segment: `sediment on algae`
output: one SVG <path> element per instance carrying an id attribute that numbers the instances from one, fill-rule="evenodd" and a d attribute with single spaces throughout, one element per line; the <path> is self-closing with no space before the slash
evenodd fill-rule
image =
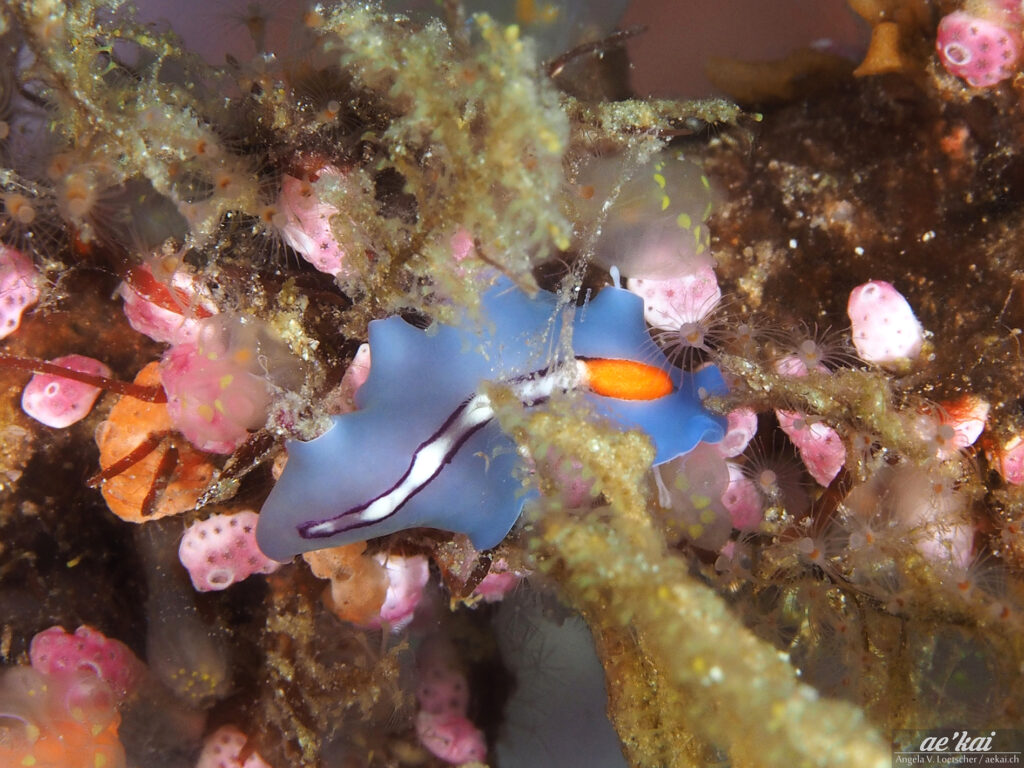
<path id="1" fill-rule="evenodd" d="M 474 234 L 479 262 L 499 269 L 529 293 L 537 289 L 530 268 L 546 258 L 551 244 L 566 249 L 570 231 L 557 202 L 562 179 L 560 160 L 568 141 L 569 123 L 553 86 L 541 80 L 531 42 L 520 38 L 516 27 L 502 27 L 486 16 L 476 16 L 474 34 L 479 36 L 478 44 L 450 34 L 440 22 L 431 22 L 418 31 L 383 22 L 380 17 L 357 6 L 329 14 L 321 24 L 335 35 L 324 50 L 337 56 L 359 85 L 381 95 L 383 108 L 394 116 L 380 138 L 384 148 L 379 166 L 395 170 L 414 200 L 413 221 L 396 218 L 383 222 L 376 258 L 385 258 L 372 272 L 363 269 L 353 287 L 386 310 L 405 305 L 416 288 L 407 280 L 429 275 L 436 281 L 433 289 L 465 306 L 475 306 L 474 291 L 466 291 L 478 269 L 453 274 L 450 264 L 451 239 L 458 227 Z M 326 199 L 331 200 L 333 191 L 328 185 Z"/>
<path id="2" fill-rule="evenodd" d="M 880 733 L 854 704 L 821 698 L 814 689 L 798 680 L 794 668 L 773 648 L 748 630 L 719 595 L 693 575 L 684 560 L 670 554 L 649 513 L 645 479 L 654 453 L 642 433 L 613 431 L 572 415 L 504 413 L 503 426 L 540 457 L 551 451 L 578 458 L 610 505 L 581 513 L 540 502 L 530 515 L 533 522 L 524 535 L 540 569 L 555 576 L 592 627 L 609 676 L 609 688 L 623 690 L 655 689 L 652 697 L 614 696 L 612 716 L 632 762 L 642 766 L 668 758 L 671 765 L 701 765 L 710 747 L 725 750 L 738 765 L 888 765 L 890 758 Z M 653 722 L 676 731 L 670 740 L 649 724 Z"/>

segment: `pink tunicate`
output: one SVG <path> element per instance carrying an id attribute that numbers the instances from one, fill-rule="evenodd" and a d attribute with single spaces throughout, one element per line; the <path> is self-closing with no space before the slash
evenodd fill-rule
<path id="1" fill-rule="evenodd" d="M 419 662 L 419 673 L 416 694 L 420 711 L 436 716 L 465 715 L 468 709 L 469 699 L 469 688 L 465 675 L 442 660 L 438 663 L 426 663 Z"/>
<path id="2" fill-rule="evenodd" d="M 278 569 L 281 564 L 266 557 L 256 544 L 255 533 L 258 516 L 255 512 L 247 511 L 230 514 L 217 514 L 189 526 L 182 539 L 179 548 L 179 559 L 188 571 L 195 589 L 202 592 L 222 590 L 257 573 L 268 574 Z"/>
<path id="3" fill-rule="evenodd" d="M 466 716 L 454 715 L 432 715 L 426 712 L 419 712 L 416 718 L 416 732 L 423 746 L 440 759 L 454 765 L 460 765 L 471 762 L 483 762 L 487 756 L 486 742 L 483 734 Z"/>
<path id="4" fill-rule="evenodd" d="M 261 339 L 258 324 L 221 315 L 202 322 L 195 342 L 179 344 L 168 349 L 161 361 L 161 380 L 168 398 L 168 413 L 175 427 L 194 445 L 201 450 L 214 453 L 231 453 L 247 439 L 250 431 L 265 425 L 270 403 L 270 386 L 267 377 L 269 367 L 279 359 L 266 341 Z"/>
<path id="5" fill-rule="evenodd" d="M 797 355 L 787 355 L 775 361 L 774 365 L 775 371 L 780 375 L 801 378 L 809 375 L 809 370 L 806 363 Z M 819 373 L 828 373 L 828 369 L 820 363 L 815 366 L 815 371 Z"/>
<path id="6" fill-rule="evenodd" d="M 721 497 L 721 501 L 729 515 L 733 528 L 743 531 L 752 531 L 758 528 L 763 518 L 763 507 L 760 495 L 754 485 L 753 481 L 745 475 L 740 466 L 734 462 L 728 460 L 726 464 L 729 475 L 729 482 Z"/>
<path id="7" fill-rule="evenodd" d="M 991 20 L 962 11 L 955 11 L 941 19 L 937 31 L 936 50 L 943 65 L 949 73 L 964 80 L 973 87 L 980 88 L 992 86 L 1013 75 L 1021 52 L 1019 33 Z"/>
<path id="8" fill-rule="evenodd" d="M 457 660 L 457 651 L 450 639 L 439 633 L 426 637 L 417 654 L 417 681 L 416 694 L 419 710 L 416 720 L 417 734 L 423 746 L 436 756 L 450 763 L 459 764 L 471 761 L 483 761 L 486 757 L 486 745 L 482 734 L 467 717 L 469 702 L 469 689 L 468 682 Z"/>
<path id="9" fill-rule="evenodd" d="M 492 569 L 480 582 L 473 591 L 472 596 L 481 598 L 486 602 L 490 603 L 499 601 L 518 586 L 523 576 L 522 574 L 508 570 L 496 570 Z"/>
<path id="10" fill-rule="evenodd" d="M 936 407 L 924 407 L 910 415 L 910 427 L 921 441 L 933 447 L 935 456 L 941 459 L 946 459 L 974 444 L 984 429 L 990 407 L 989 403 L 976 395 L 966 394 L 954 400 L 941 403 Z"/>
<path id="11" fill-rule="evenodd" d="M 595 480 L 592 476 L 586 479 L 583 475 L 583 464 L 576 458 L 565 459 L 557 451 L 551 450 L 539 463 L 539 467 L 547 476 L 550 480 L 552 485 L 550 492 L 558 497 L 568 508 L 577 508 L 585 506 L 593 501 L 593 489 Z"/>
<path id="12" fill-rule="evenodd" d="M 285 220 L 279 231 L 284 241 L 321 272 L 336 276 L 344 271 L 345 251 L 337 241 L 331 227 L 331 219 L 339 213 L 336 207 L 319 199 L 317 191 L 311 182 L 284 174 L 278 203 L 284 213 Z M 318 176 L 336 175 L 340 172 L 331 166 L 320 170 Z"/>
<path id="13" fill-rule="evenodd" d="M 530 574 L 528 570 L 516 571 L 511 569 L 507 561 L 503 558 L 499 558 L 492 563 L 488 572 L 473 591 L 472 596 L 479 597 L 488 603 L 500 601 L 510 592 L 516 588 L 524 577 Z"/>
<path id="14" fill-rule="evenodd" d="M 372 360 L 371 350 L 368 342 L 359 346 L 340 383 L 326 395 L 323 401 L 324 412 L 331 415 L 338 415 L 350 413 L 357 410 L 356 395 L 369 376 Z"/>
<path id="15" fill-rule="evenodd" d="M 810 474 L 820 485 L 827 487 L 846 463 L 846 450 L 842 440 L 833 428 L 800 412 L 779 409 L 775 411 L 780 426 L 797 449 L 802 461 Z M 799 378 L 806 376 L 810 373 L 805 362 L 795 355 L 788 355 L 775 362 L 775 369 L 779 374 Z M 828 369 L 819 363 L 815 368 L 818 373 L 828 373 Z"/>
<path id="16" fill-rule="evenodd" d="M 384 603 L 381 607 L 378 618 L 369 623 L 370 628 L 379 628 L 386 624 L 394 632 L 403 629 L 411 622 L 416 609 L 423 595 L 423 591 L 429 578 L 429 566 L 426 558 L 421 555 L 406 557 L 381 552 L 374 556 L 386 569 L 388 581 Z"/>
<path id="17" fill-rule="evenodd" d="M 325 399 L 324 407 L 327 413 L 334 414 L 345 414 L 356 410 L 356 395 L 369 376 L 372 363 L 372 357 L 371 348 L 367 342 L 359 346 L 339 385 Z"/>
<path id="18" fill-rule="evenodd" d="M 729 484 L 728 462 L 722 458 L 712 445 L 700 443 L 690 453 L 654 467 L 654 478 L 658 491 L 659 514 L 677 531 L 699 547 L 712 550 L 719 549 L 731 533 L 732 525 L 722 500 Z"/>
<path id="19" fill-rule="evenodd" d="M 799 412 L 775 410 L 781 428 L 787 435 L 796 448 L 807 470 L 818 484 L 827 487 L 843 467 L 846 460 L 846 450 L 841 438 L 833 428 L 821 422 L 810 419 Z"/>
<path id="20" fill-rule="evenodd" d="M 672 279 L 658 280 L 631 278 L 626 281 L 626 288 L 644 299 L 644 317 L 652 327 L 664 330 L 680 330 L 687 326 L 701 324 L 717 306 L 722 296 L 713 268 L 707 264 L 698 263 L 692 270 Z"/>
<path id="21" fill-rule="evenodd" d="M 151 286 L 151 295 L 147 296 L 137 290 L 127 281 L 121 284 L 119 292 L 123 299 L 123 310 L 133 329 L 159 342 L 175 344 L 195 341 L 201 319 L 217 313 L 217 308 L 211 301 L 199 295 L 194 276 L 185 270 L 176 270 L 165 285 L 157 280 L 148 264 L 142 264 L 134 269 L 136 283 Z M 163 300 L 158 301 L 158 293 Z"/>
<path id="22" fill-rule="evenodd" d="M 368 378 L 370 371 L 372 362 L 371 349 L 369 344 L 365 343 L 360 345 L 350 365 L 343 376 L 342 382 L 343 386 L 347 382 L 351 388 L 353 396 L 355 395 Z"/>
<path id="23" fill-rule="evenodd" d="M 54 626 L 36 634 L 31 641 L 29 654 L 32 667 L 40 673 L 50 676 L 85 671 L 93 674 L 104 682 L 118 698 L 122 699 L 135 690 L 144 673 L 144 666 L 126 645 L 116 640 L 109 639 L 97 630 L 83 625 L 72 635 L 59 626 Z"/>
<path id="24" fill-rule="evenodd" d="M 0 244 L 0 339 L 3 339 L 18 329 L 24 311 L 39 300 L 39 275 L 31 260 L 16 249 Z"/>
<path id="25" fill-rule="evenodd" d="M 956 399 L 942 403 L 939 416 L 943 424 L 952 428 L 954 434 L 950 443 L 949 448 L 957 451 L 966 449 L 975 443 L 984 430 L 989 412 L 990 406 L 988 402 L 974 394 L 964 394 Z"/>
<path id="26" fill-rule="evenodd" d="M 265 422 L 269 396 L 265 382 L 232 364 L 230 360 L 210 359 L 202 355 L 194 344 L 184 344 L 170 348 L 161 361 L 161 380 L 168 397 L 168 412 L 175 426 L 194 445 L 201 450 L 213 453 L 231 453 L 248 438 L 249 430 L 258 428 Z"/>
<path id="27" fill-rule="evenodd" d="M 1024 485 L 1024 439 L 1019 435 L 1015 435 L 998 451 L 993 453 L 994 463 L 996 469 L 1006 482 L 1015 485 Z"/>
<path id="28" fill-rule="evenodd" d="M 741 407 L 730 411 L 727 415 L 727 425 L 726 434 L 720 442 L 715 444 L 715 448 L 723 458 L 733 458 L 742 454 L 757 431 L 757 415 L 751 408 Z"/>
<path id="29" fill-rule="evenodd" d="M 27 666 L 12 666 L 0 671 L 0 717 L 3 721 L 0 754 L 6 766 L 34 766 L 38 768 L 61 768 L 82 767 L 126 768 L 125 752 L 117 737 L 117 728 L 120 718 L 111 688 L 90 671 L 71 671 L 65 674 L 47 675 Z"/>
<path id="30" fill-rule="evenodd" d="M 463 227 L 459 227 L 450 239 L 450 245 L 453 259 L 457 264 L 475 255 L 475 245 L 472 233 Z"/>
<path id="31" fill-rule="evenodd" d="M 850 294 L 847 311 L 851 322 L 853 343 L 859 356 L 865 361 L 883 366 L 905 364 L 917 358 L 924 342 L 924 331 L 906 300 L 890 283 L 882 281 L 871 281 L 855 288 Z"/>
<path id="32" fill-rule="evenodd" d="M 253 752 L 246 758 L 244 762 L 240 760 L 240 755 L 248 740 L 244 733 L 233 726 L 223 726 L 205 739 L 203 749 L 196 764 L 195 768 L 272 768 L 258 753 Z"/>
<path id="33" fill-rule="evenodd" d="M 101 393 L 99 388 L 71 379 L 49 374 L 35 374 L 23 390 L 21 404 L 26 414 L 47 426 L 54 428 L 65 428 L 86 418 Z M 110 378 L 112 370 L 103 363 L 90 357 L 74 354 L 53 359 L 50 363 L 78 372 Z"/>

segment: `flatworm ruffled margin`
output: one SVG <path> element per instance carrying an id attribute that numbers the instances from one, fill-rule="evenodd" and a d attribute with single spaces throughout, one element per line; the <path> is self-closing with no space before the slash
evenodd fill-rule
<path id="1" fill-rule="evenodd" d="M 365 508 L 410 471 L 411 458 L 450 422 L 462 404 L 479 392 L 483 381 L 506 381 L 551 367 L 561 326 L 555 295 L 542 291 L 532 299 L 502 280 L 483 296 L 481 322 L 419 330 L 396 316 L 370 324 L 369 341 L 373 356 L 370 376 L 357 395 L 358 411 L 335 418 L 331 430 L 309 442 L 288 442 L 288 465 L 263 506 L 258 525 L 258 543 L 272 559 L 285 560 L 298 553 L 362 540 L 420 526 L 465 533 L 479 550 L 496 546 L 510 530 L 533 492 L 524 489 L 516 447 L 492 418 L 444 455 L 439 470 L 392 513 L 380 520 L 366 521 L 345 511 Z M 620 288 L 606 288 L 576 313 L 571 348 L 576 357 L 638 360 L 667 370 L 676 388 L 671 394 L 653 400 L 629 401 L 586 393 L 595 411 L 625 429 L 640 428 L 653 439 L 656 465 L 691 451 L 700 441 L 717 442 L 724 435 L 725 421 L 703 409 L 700 396 L 726 391 L 719 371 L 711 366 L 685 379 L 652 344 L 643 319 L 643 300 Z M 331 535 L 316 535 L 328 520 L 339 530 Z"/>

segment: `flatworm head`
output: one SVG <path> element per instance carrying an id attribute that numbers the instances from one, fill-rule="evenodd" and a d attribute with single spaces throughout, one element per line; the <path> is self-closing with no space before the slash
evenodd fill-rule
<path id="1" fill-rule="evenodd" d="M 573 328 L 573 352 L 581 361 L 557 361 L 557 344 L 562 328 L 554 295 L 542 291 L 532 299 L 503 281 L 483 295 L 481 322 L 419 330 L 396 317 L 372 322 L 368 337 L 374 360 L 369 377 L 357 394 L 358 411 L 335 418 L 332 428 L 313 441 L 288 443 L 289 462 L 261 512 L 257 538 L 263 552 L 279 561 L 301 552 L 349 543 L 420 526 L 465 533 L 479 550 L 495 546 L 510 531 L 531 492 L 524 484 L 520 456 L 512 440 L 501 431 L 481 384 L 487 381 L 504 381 L 528 404 L 538 404 L 555 389 L 591 388 L 586 396 L 598 413 L 627 429 L 640 428 L 652 437 L 658 464 L 690 450 L 700 441 L 716 442 L 724 433 L 724 421 L 702 409 L 699 393 L 725 390 L 717 369 L 706 369 L 681 386 L 680 373 L 663 358 L 652 359 L 640 298 L 626 291 L 608 287 L 577 313 Z"/>

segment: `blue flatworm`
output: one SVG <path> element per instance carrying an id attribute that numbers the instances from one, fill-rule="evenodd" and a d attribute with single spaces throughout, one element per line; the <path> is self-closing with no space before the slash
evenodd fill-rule
<path id="1" fill-rule="evenodd" d="M 337 417 L 328 432 L 309 442 L 288 443 L 289 462 L 262 509 L 257 532 L 260 548 L 271 558 L 283 560 L 301 552 L 349 543 L 420 526 L 465 533 L 479 550 L 496 546 L 513 526 L 531 493 L 524 490 L 516 446 L 500 429 L 480 384 L 486 381 L 504 381 L 529 406 L 542 402 L 555 389 L 580 389 L 584 365 L 574 360 L 552 363 L 562 324 L 554 295 L 543 291 L 532 299 L 503 280 L 483 295 L 481 322 L 419 330 L 396 316 L 369 324 L 372 361 L 369 377 L 357 394 L 358 411 Z M 643 319 L 643 301 L 621 288 L 606 288 L 576 314 L 571 347 L 577 359 L 636 361 L 638 367 L 656 366 L 670 382 L 670 394 L 642 401 L 585 393 L 597 413 L 626 428 L 640 428 L 653 439 L 656 465 L 690 451 L 701 441 L 716 442 L 724 435 L 724 420 L 703 409 L 698 392 L 724 392 L 725 385 L 717 368 L 707 367 L 682 383 L 682 375 L 652 344 Z"/>

